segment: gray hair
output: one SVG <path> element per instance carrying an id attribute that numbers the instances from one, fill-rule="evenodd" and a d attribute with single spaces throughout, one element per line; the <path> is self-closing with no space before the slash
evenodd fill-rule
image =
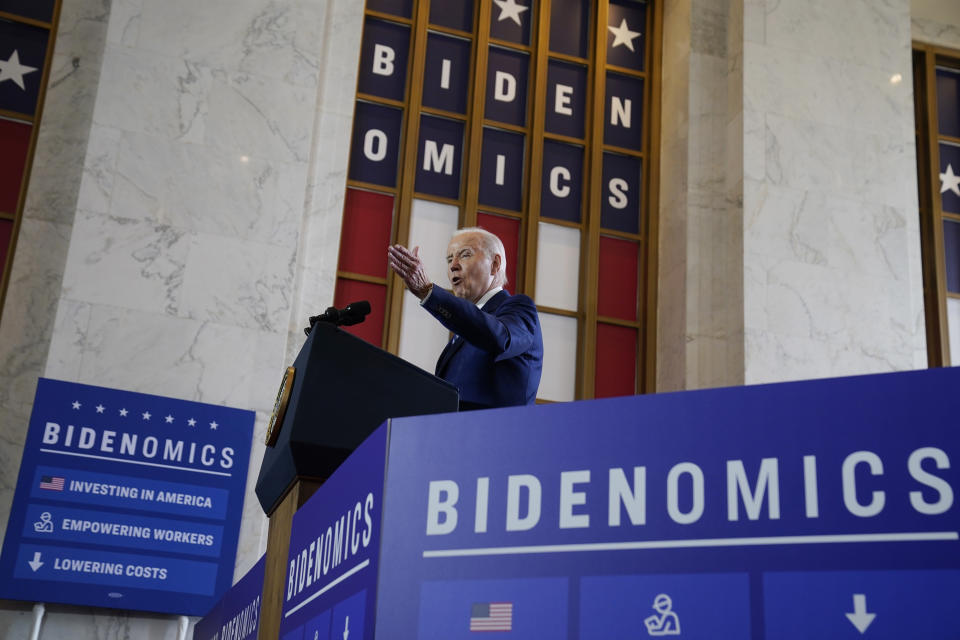
<path id="1" fill-rule="evenodd" d="M 498 254 L 501 258 L 500 269 L 497 275 L 497 286 L 505 286 L 507 283 L 507 262 L 504 245 L 499 237 L 487 230 L 480 227 L 469 227 L 459 229 L 451 236 L 451 240 L 461 235 L 468 233 L 475 233 L 479 235 L 480 239 L 480 247 L 491 260 Z"/>

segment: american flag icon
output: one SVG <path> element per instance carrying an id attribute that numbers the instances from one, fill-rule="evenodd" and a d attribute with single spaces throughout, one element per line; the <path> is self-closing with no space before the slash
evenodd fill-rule
<path id="1" fill-rule="evenodd" d="M 470 632 L 507 631 L 512 631 L 513 602 L 491 602 L 489 603 L 474 603 L 471 608 L 470 627 Z"/>
<path id="2" fill-rule="evenodd" d="M 54 491 L 64 491 L 65 478 L 58 476 L 42 476 L 40 481 L 39 488 Z"/>

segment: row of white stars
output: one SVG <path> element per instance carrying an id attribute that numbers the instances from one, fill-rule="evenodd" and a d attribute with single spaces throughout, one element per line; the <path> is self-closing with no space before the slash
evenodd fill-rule
<path id="1" fill-rule="evenodd" d="M 642 32 L 630 30 L 626 19 L 624 17 L 618 27 L 608 26 L 609 31 L 614 34 L 614 41 L 611 47 L 626 46 L 631 52 L 635 52 L 633 40 L 640 36 Z M 494 0 L 494 3 L 499 7 L 500 11 L 497 21 L 512 20 L 519 26 L 521 26 L 521 14 L 529 9 L 530 7 L 518 4 L 516 0 Z"/>
<path id="2" fill-rule="evenodd" d="M 144 411 L 141 415 L 142 420 L 149 421 L 154 416 L 148 411 Z M 175 418 L 169 414 L 163 418 L 166 424 L 174 424 Z M 130 412 L 125 408 L 121 408 L 118 412 L 119 417 L 127 417 Z M 98 414 L 104 414 L 106 409 L 102 404 L 98 404 L 95 409 Z M 197 421 L 191 417 L 186 421 L 188 426 L 193 427 L 197 426 Z M 75 400 L 72 404 L 73 410 L 79 410 L 83 404 Z M 216 430 L 219 425 L 215 420 L 209 423 L 209 429 Z"/>

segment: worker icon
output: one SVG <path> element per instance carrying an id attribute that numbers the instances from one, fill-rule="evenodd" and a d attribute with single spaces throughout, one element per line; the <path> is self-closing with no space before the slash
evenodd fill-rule
<path id="1" fill-rule="evenodd" d="M 51 514 L 48 512 L 42 512 L 39 521 L 33 523 L 35 532 L 42 533 L 51 533 L 54 531 L 54 527 Z"/>
<path id="2" fill-rule="evenodd" d="M 662 636 L 680 636 L 680 626 L 679 619 L 676 613 L 672 611 L 672 601 L 669 595 L 661 593 L 655 597 L 652 607 L 657 613 L 657 615 L 651 615 L 644 620 L 648 635 L 657 637 Z"/>

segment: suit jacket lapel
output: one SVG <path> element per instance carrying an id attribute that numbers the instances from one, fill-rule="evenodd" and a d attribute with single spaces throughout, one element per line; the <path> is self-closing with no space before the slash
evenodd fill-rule
<path id="1" fill-rule="evenodd" d="M 444 372 L 449 361 L 452 357 L 462 346 L 464 342 L 463 338 L 459 338 L 455 341 L 448 342 L 438 359 L 436 367 L 435 375 L 440 376 Z"/>

